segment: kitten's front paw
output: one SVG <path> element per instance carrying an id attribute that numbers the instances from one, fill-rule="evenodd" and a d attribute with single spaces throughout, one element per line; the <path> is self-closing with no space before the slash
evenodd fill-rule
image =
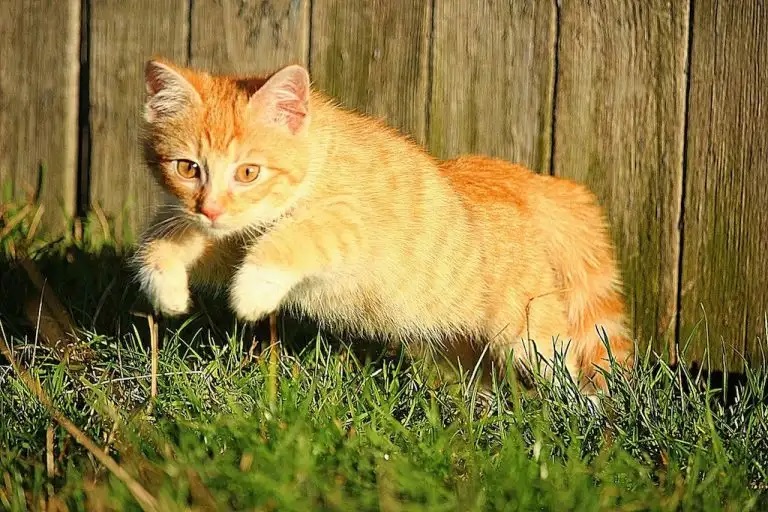
<path id="1" fill-rule="evenodd" d="M 270 268 L 265 268 L 250 264 L 245 264 L 237 272 L 234 278 L 230 292 L 230 305 L 238 317 L 244 320 L 254 322 L 277 310 L 280 304 L 290 290 L 297 282 L 296 276 L 287 271 Z"/>
<path id="2" fill-rule="evenodd" d="M 177 265 L 162 269 L 144 267 L 140 274 L 141 289 L 146 295 L 156 310 L 167 316 L 176 316 L 186 313 L 189 308 L 190 296 L 187 272 L 183 265 Z"/>

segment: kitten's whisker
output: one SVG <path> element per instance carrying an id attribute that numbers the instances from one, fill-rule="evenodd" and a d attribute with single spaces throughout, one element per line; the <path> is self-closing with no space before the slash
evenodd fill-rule
<path id="1" fill-rule="evenodd" d="M 151 213 L 158 214 L 166 212 L 187 212 L 181 205 L 171 204 L 162 204 L 160 205 L 151 205 L 142 207 L 142 211 Z"/>
<path id="2" fill-rule="evenodd" d="M 154 225 L 152 229 L 152 236 L 161 238 L 169 236 L 172 234 L 176 233 L 179 228 L 189 226 L 189 220 L 185 217 L 173 216 L 175 217 L 170 217 Z"/>
<path id="3" fill-rule="evenodd" d="M 165 230 L 169 225 L 173 225 L 178 221 L 178 217 L 169 217 L 153 225 L 151 229 L 158 233 Z"/>

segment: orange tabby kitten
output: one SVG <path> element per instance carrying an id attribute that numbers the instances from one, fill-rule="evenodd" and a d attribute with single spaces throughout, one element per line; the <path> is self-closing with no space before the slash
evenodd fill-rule
<path id="1" fill-rule="evenodd" d="M 440 162 L 415 143 L 376 120 L 340 108 L 311 88 L 307 70 L 293 64 L 265 79 L 214 75 L 152 60 L 146 65 L 145 146 L 148 163 L 171 199 L 144 236 L 137 254 L 139 283 L 158 310 L 170 316 L 188 311 L 190 283 L 228 287 L 230 305 L 240 318 L 253 322 L 282 307 L 313 317 L 325 328 L 402 343 L 423 353 L 431 349 L 469 364 L 484 350 L 502 372 L 511 356 L 517 368 L 534 369 L 534 349 L 550 362 L 559 350 L 571 375 L 589 391 L 606 386 L 597 367 L 609 368 L 608 355 L 597 328 L 606 330 L 615 359 L 630 366 L 634 347 L 627 337 L 620 279 L 603 215 L 593 195 L 581 185 L 563 179 L 539 175 L 511 163 L 475 155 Z"/>

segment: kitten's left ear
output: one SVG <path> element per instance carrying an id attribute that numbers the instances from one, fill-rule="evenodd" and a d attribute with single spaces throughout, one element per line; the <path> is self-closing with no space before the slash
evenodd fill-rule
<path id="1" fill-rule="evenodd" d="M 300 65 L 291 65 L 282 69 L 270 77 L 264 85 L 252 95 L 249 101 L 249 106 L 263 121 L 285 127 L 293 134 L 297 134 L 307 126 L 309 121 L 309 104 L 310 82 L 307 70 Z"/>

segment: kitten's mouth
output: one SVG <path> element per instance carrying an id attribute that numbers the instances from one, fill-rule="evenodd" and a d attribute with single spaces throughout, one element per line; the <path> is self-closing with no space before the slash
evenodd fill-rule
<path id="1" fill-rule="evenodd" d="M 211 221 L 206 218 L 200 219 L 200 223 L 206 233 L 214 238 L 222 238 L 243 233 L 247 233 L 253 238 L 259 238 L 261 236 L 273 226 L 264 226 L 257 229 L 247 226 L 238 226 L 226 225 L 219 221 Z"/>
<path id="2" fill-rule="evenodd" d="M 218 220 L 212 220 L 198 212 L 195 216 L 199 224 L 210 235 L 217 238 L 221 238 L 240 233 L 246 233 L 252 238 L 259 238 L 271 230 L 282 220 L 292 215 L 293 211 L 290 209 L 277 218 L 270 221 L 258 224 L 236 225 L 227 225 Z"/>
<path id="3" fill-rule="evenodd" d="M 207 232 L 217 237 L 229 234 L 237 230 L 237 229 L 224 224 L 219 220 L 212 220 L 197 211 L 195 217 L 199 225 Z"/>

